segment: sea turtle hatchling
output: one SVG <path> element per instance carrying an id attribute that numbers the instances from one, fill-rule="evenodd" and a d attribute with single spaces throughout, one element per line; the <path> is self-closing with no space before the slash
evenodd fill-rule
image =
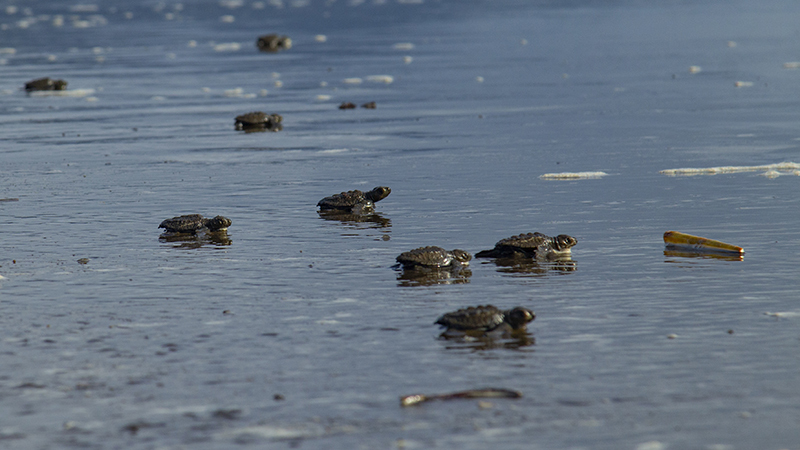
<path id="1" fill-rule="evenodd" d="M 58 80 L 51 79 L 48 77 L 36 79 L 26 83 L 25 88 L 26 91 L 36 91 L 59 90 L 65 90 L 67 85 L 66 81 L 58 79 Z"/>
<path id="2" fill-rule="evenodd" d="M 276 52 L 280 50 L 286 50 L 290 49 L 292 45 L 292 41 L 290 37 L 274 34 L 267 35 L 261 36 L 257 40 L 256 44 L 259 50 L 267 52 Z"/>
<path id="3" fill-rule="evenodd" d="M 357 190 L 348 191 L 326 197 L 319 201 L 317 205 L 322 210 L 336 210 L 349 211 L 356 214 L 367 213 L 374 211 L 374 203 L 386 198 L 391 192 L 390 187 L 378 186 L 370 191 L 364 192 Z"/>
<path id="4" fill-rule="evenodd" d="M 550 237 L 540 233 L 536 232 L 532 233 L 521 234 L 500 240 L 493 249 L 479 252 L 474 256 L 479 257 L 512 258 L 513 257 L 528 257 L 538 259 L 555 259 L 561 257 L 565 257 L 571 255 L 571 248 L 577 244 L 577 239 L 571 236 L 562 234 L 555 237 Z"/>
<path id="5" fill-rule="evenodd" d="M 456 249 L 449 251 L 437 246 L 427 246 L 401 253 L 396 259 L 404 268 L 428 268 L 432 269 L 441 268 L 456 268 L 469 265 L 472 255 L 464 250 Z"/>
<path id="6" fill-rule="evenodd" d="M 213 218 L 205 218 L 199 214 L 189 214 L 175 217 L 162 221 L 158 228 L 164 228 L 167 233 L 175 233 L 196 234 L 202 231 L 215 232 L 226 231 L 232 222 L 230 219 L 222 216 L 217 216 Z"/>
<path id="7" fill-rule="evenodd" d="M 453 312 L 447 313 L 438 318 L 435 324 L 441 325 L 449 330 L 482 332 L 522 330 L 526 327 L 527 323 L 535 319 L 535 313 L 531 310 L 520 306 L 504 311 L 492 305 L 463 308 Z"/>
<path id="8" fill-rule="evenodd" d="M 238 130 L 243 130 L 248 131 L 257 130 L 280 131 L 282 128 L 282 116 L 278 114 L 269 114 L 259 111 L 255 111 L 240 115 L 235 118 L 235 128 Z"/>

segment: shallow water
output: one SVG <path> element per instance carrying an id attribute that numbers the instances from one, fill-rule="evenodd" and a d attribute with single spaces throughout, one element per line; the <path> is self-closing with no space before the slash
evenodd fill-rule
<path id="1" fill-rule="evenodd" d="M 748 2 L 511 2 L 491 6 L 479 2 L 353 3 L 311 1 L 284 4 L 245 2 L 126 3 L 104 2 L 89 12 L 52 1 L 0 12 L 0 53 L 0 198 L 5 224 L 0 242 L 0 412 L 0 446 L 10 448 L 218 448 L 222 447 L 401 448 L 707 448 L 711 449 L 796 448 L 800 439 L 798 265 L 798 176 L 787 170 L 773 179 L 759 172 L 667 177 L 661 169 L 756 166 L 799 160 L 797 71 L 783 66 L 797 59 L 797 4 L 788 1 Z M 479 252 L 506 236 L 533 231 L 577 237 L 571 264 L 505 266 L 474 259 L 467 274 L 439 280 L 410 280 L 392 267 L 396 254 L 426 244 Z M 443 340 L 433 322 L 443 312 L 485 303 L 534 308 L 537 316 L 524 340 Z M 327 220 L 313 206 L 325 195 L 380 185 L 392 187 L 373 221 Z M 187 212 L 231 217 L 228 241 L 159 241 L 159 222 Z M 679 230 L 745 247 L 743 261 L 664 253 L 663 232 Z M 398 397 L 415 393 L 441 393 L 483 387 L 518 389 L 524 398 L 435 402 L 401 409 Z M 247 134 L 233 130 L 233 116 L 254 110 L 283 114 L 283 132 Z M 25 82 L 43 76 L 66 79 L 80 97 L 28 96 L 21 89 Z M 271 55 L 256 51 L 255 37 L 272 31 L 292 36 L 293 49 Z M 548 180 L 543 173 L 605 171 L 596 179 Z M 344 102 L 377 102 L 377 109 L 338 110 Z M 241 43 L 237 51 L 215 51 L 215 44 Z M 390 75 L 392 83 L 367 81 L 373 75 Z"/>

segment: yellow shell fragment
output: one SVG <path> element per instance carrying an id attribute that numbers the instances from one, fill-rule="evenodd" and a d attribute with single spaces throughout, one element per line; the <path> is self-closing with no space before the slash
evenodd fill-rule
<path id="1" fill-rule="evenodd" d="M 696 251 L 705 251 L 744 254 L 743 248 L 719 241 L 691 235 L 675 231 L 668 231 L 664 233 L 664 241 L 667 246 L 689 249 Z"/>

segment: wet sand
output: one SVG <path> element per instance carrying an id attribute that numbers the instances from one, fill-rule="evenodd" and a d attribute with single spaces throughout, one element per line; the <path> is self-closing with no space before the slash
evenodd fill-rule
<path id="1" fill-rule="evenodd" d="M 4 5 L 0 11 L 0 213 L 7 219 L 0 238 L 0 396 L 3 400 L 0 448 L 201 448 L 239 447 L 381 448 L 662 448 L 779 449 L 797 445 L 798 366 L 797 231 L 800 177 L 784 162 L 799 163 L 795 2 L 607 3 L 312 2 L 200 2 L 131 5 L 127 3 Z M 535 231 L 576 236 L 570 262 L 472 260 L 468 272 L 415 279 L 392 267 L 399 253 L 428 244 L 477 252 L 508 236 Z M 521 305 L 537 313 L 524 336 L 511 339 L 444 339 L 433 322 L 445 312 L 488 303 L 504 308 Z M 393 190 L 368 217 L 327 217 L 314 206 L 325 195 L 383 185 Z M 161 220 L 188 213 L 232 218 L 225 238 L 159 239 Z M 742 246 L 747 253 L 739 260 L 667 251 L 661 236 L 670 229 Z M 458 399 L 402 408 L 397 398 L 416 393 L 447 393 L 492 387 L 519 391 L 522 398 Z M 247 133 L 235 130 L 234 117 L 252 111 L 282 115 L 282 131 Z M 68 90 L 27 95 L 23 84 L 44 76 L 68 80 Z M 255 40 L 269 32 L 292 37 L 292 48 L 273 53 L 259 52 Z"/>

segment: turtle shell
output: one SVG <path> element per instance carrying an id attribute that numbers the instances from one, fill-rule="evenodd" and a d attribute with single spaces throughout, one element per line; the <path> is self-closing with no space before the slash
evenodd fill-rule
<path id="1" fill-rule="evenodd" d="M 292 45 L 292 41 L 290 37 L 276 34 L 270 34 L 268 35 L 260 36 L 257 41 L 256 45 L 261 51 L 274 52 L 284 49 L 290 49 Z"/>
<path id="2" fill-rule="evenodd" d="M 330 209 L 351 210 L 354 208 L 360 208 L 367 210 L 373 208 L 375 203 L 387 197 L 391 193 L 391 189 L 383 186 L 379 186 L 370 191 L 366 192 L 355 190 L 344 192 L 327 197 L 319 201 L 317 205 L 322 209 Z"/>
<path id="3" fill-rule="evenodd" d="M 501 310 L 492 305 L 485 305 L 481 306 L 464 308 L 453 312 L 447 313 L 438 318 L 435 323 L 450 328 L 460 330 L 490 330 L 495 328 L 504 322 L 504 316 Z"/>
<path id="4" fill-rule="evenodd" d="M 184 215 L 175 217 L 162 221 L 158 228 L 163 228 L 168 232 L 191 233 L 195 232 L 204 227 L 207 219 L 204 219 L 202 215 L 198 214 L 192 214 L 188 215 Z"/>
<path id="5" fill-rule="evenodd" d="M 181 233 L 195 233 L 203 228 L 207 228 L 210 232 L 219 231 L 225 229 L 232 224 L 231 219 L 221 216 L 217 216 L 211 219 L 208 219 L 199 214 L 192 214 L 179 216 L 164 220 L 158 227 L 163 228 L 168 232 Z"/>
<path id="6" fill-rule="evenodd" d="M 457 249 L 449 251 L 437 246 L 427 246 L 401 253 L 395 260 L 406 267 L 412 267 L 416 266 L 427 267 L 447 267 L 453 265 L 468 265 L 472 257 L 469 253 L 463 250 Z"/>
<path id="7" fill-rule="evenodd" d="M 63 80 L 54 80 L 46 77 L 34 80 L 33 80 L 25 84 L 25 90 L 28 91 L 56 90 L 66 90 L 67 82 Z"/>
<path id="8" fill-rule="evenodd" d="M 496 243 L 495 248 L 505 248 L 513 250 L 527 250 L 529 249 L 533 251 L 541 245 L 547 242 L 551 238 L 541 233 L 537 232 L 522 234 L 503 239 Z"/>
<path id="9" fill-rule="evenodd" d="M 503 311 L 492 305 L 463 308 L 443 315 L 434 323 L 452 329 L 466 331 L 491 331 L 503 325 L 510 327 L 512 329 L 520 329 L 535 318 L 535 314 L 531 310 L 521 307 L 517 307 L 507 311 Z"/>
<path id="10" fill-rule="evenodd" d="M 235 125 L 237 129 L 242 129 L 254 127 L 270 128 L 272 127 L 277 128 L 282 121 L 282 116 L 278 114 L 267 114 L 261 111 L 255 111 L 240 115 L 235 118 Z"/>

